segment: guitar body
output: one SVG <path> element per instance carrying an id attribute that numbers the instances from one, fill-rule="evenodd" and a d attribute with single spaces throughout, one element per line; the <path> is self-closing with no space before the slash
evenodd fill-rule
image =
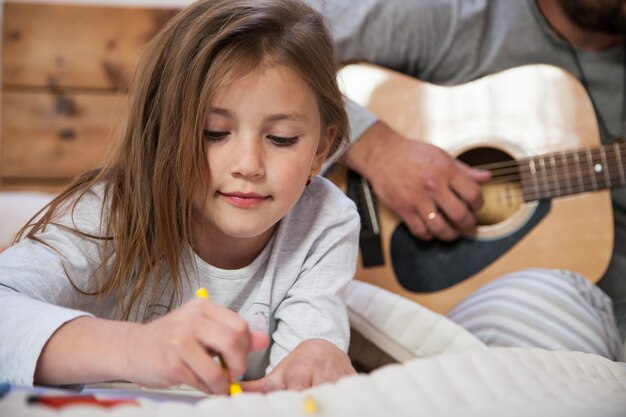
<path id="1" fill-rule="evenodd" d="M 454 87 L 438 86 L 371 65 L 347 65 L 338 76 L 346 96 L 369 109 L 383 121 L 409 138 L 414 138 L 439 146 L 455 157 L 466 155 L 503 155 L 515 160 L 549 153 L 601 145 L 592 105 L 582 85 L 569 73 L 551 66 L 537 65 L 514 68 Z M 507 273 L 530 267 L 563 268 L 578 272 L 595 282 L 604 274 L 610 260 L 613 244 L 613 225 L 610 192 L 605 190 L 505 207 L 485 207 L 489 219 L 456 242 L 422 242 L 412 237 L 400 220 L 379 201 L 377 207 L 384 265 L 365 268 L 360 261 L 356 278 L 379 286 L 409 298 L 437 312 L 445 313 L 467 296 L 485 284 Z M 345 169 L 339 168 L 329 177 L 345 191 L 347 178 Z M 481 164 L 494 162 L 488 159 L 473 161 Z M 486 206 L 492 199 L 485 193 Z"/>

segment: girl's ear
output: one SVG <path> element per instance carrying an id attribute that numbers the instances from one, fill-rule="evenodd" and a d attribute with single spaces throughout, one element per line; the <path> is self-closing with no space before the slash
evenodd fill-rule
<path id="1" fill-rule="evenodd" d="M 332 143 L 334 142 L 337 129 L 335 125 L 331 125 L 326 129 L 325 136 L 321 137 L 317 152 L 311 168 L 312 172 L 312 175 L 317 175 L 321 170 L 321 168 L 328 155 Z"/>

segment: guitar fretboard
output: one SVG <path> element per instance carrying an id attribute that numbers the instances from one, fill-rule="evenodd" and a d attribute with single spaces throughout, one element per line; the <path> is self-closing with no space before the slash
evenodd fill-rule
<path id="1" fill-rule="evenodd" d="M 538 200 L 597 190 L 626 185 L 625 167 L 626 155 L 626 143 L 615 142 L 614 144 L 572 151 L 557 152 L 530 158 L 522 159 L 518 161 L 519 176 L 524 200 L 528 202 Z"/>

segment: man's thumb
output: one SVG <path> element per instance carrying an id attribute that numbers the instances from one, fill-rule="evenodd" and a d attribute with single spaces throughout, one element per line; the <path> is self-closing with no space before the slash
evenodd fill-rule
<path id="1" fill-rule="evenodd" d="M 462 162 L 457 160 L 456 162 L 463 174 L 470 178 L 479 183 L 483 183 L 491 179 L 492 176 L 489 170 L 471 167 L 466 164 Z"/>

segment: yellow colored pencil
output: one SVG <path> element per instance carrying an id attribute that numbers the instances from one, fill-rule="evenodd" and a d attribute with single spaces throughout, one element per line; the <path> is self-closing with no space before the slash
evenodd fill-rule
<path id="1" fill-rule="evenodd" d="M 241 385 L 237 382 L 231 382 L 228 368 L 226 363 L 220 353 L 216 353 L 220 361 L 222 368 L 225 372 L 230 384 L 229 386 L 230 396 L 241 394 L 243 391 Z M 211 298 L 206 288 L 202 287 L 196 291 L 196 296 L 200 298 L 209 299 Z"/>

